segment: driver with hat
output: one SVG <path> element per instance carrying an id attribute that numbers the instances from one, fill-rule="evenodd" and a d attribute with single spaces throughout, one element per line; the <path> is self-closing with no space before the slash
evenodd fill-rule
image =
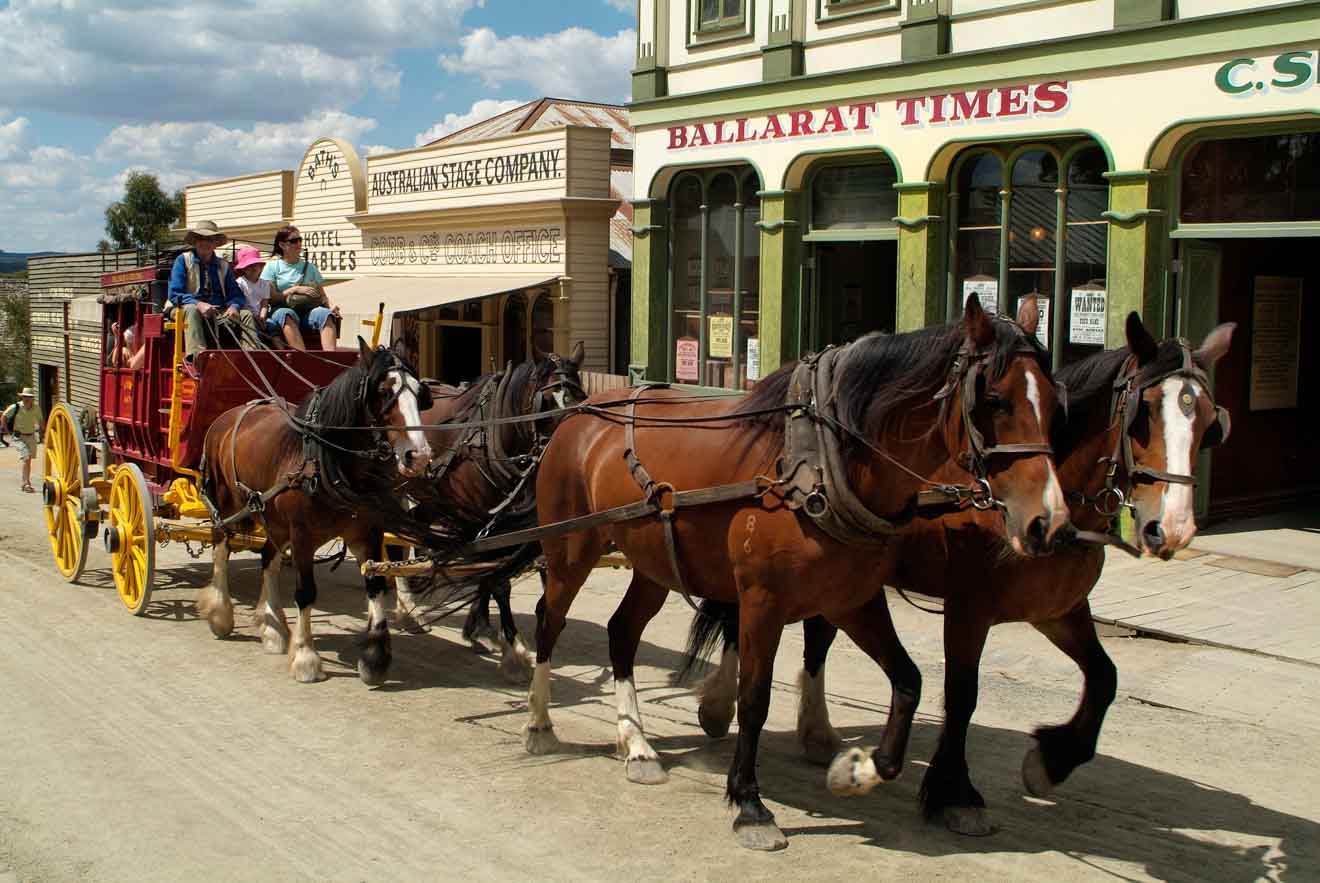
<path id="1" fill-rule="evenodd" d="M 235 339 L 245 349 L 259 347 L 255 318 L 244 307 L 246 302 L 228 262 L 216 254 L 216 249 L 228 242 L 228 237 L 211 221 L 198 221 L 189 226 L 184 241 L 192 248 L 177 256 L 171 272 L 169 284 L 169 299 L 174 308 L 182 310 L 185 333 L 185 351 L 189 361 L 197 353 L 207 348 L 206 323 L 212 322 Z"/>

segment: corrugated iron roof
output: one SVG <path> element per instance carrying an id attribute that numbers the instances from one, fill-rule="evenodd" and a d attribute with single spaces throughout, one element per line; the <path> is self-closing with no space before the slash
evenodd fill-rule
<path id="1" fill-rule="evenodd" d="M 431 142 L 426 146 L 464 143 L 498 137 L 518 132 L 535 131 L 567 125 L 595 126 L 612 130 L 612 148 L 632 150 L 633 146 L 633 135 L 626 108 L 618 105 L 553 98 L 548 97 L 532 101 Z"/>

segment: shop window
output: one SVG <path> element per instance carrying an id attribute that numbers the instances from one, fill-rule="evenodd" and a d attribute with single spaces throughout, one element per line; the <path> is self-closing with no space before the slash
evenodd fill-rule
<path id="1" fill-rule="evenodd" d="M 956 162 L 952 206 L 956 215 L 951 244 L 953 273 L 949 307 L 957 313 L 968 295 L 978 293 L 985 307 L 1015 316 L 1021 297 L 1034 293 L 1043 301 L 1045 313 L 1039 336 L 1051 349 L 1056 307 L 1063 311 L 1064 342 L 1055 362 L 1061 364 L 1089 355 L 1103 344 L 1107 227 L 1102 215 L 1108 203 L 1107 157 L 1098 146 L 1086 144 L 1069 149 L 1039 148 L 1016 154 L 1007 170 L 999 153 L 982 148 Z M 1072 302 L 1077 299 L 1089 313 L 1099 313 L 1098 341 L 1096 315 L 1072 317 Z"/>
<path id="2" fill-rule="evenodd" d="M 554 333 L 554 306 L 552 296 L 548 293 L 543 293 L 535 300 L 532 310 L 532 340 L 536 349 L 543 353 L 550 353 L 555 351 Z"/>
<path id="3" fill-rule="evenodd" d="M 759 376 L 759 196 L 759 176 L 743 167 L 684 174 L 675 183 L 672 192 L 670 378 L 677 381 L 724 388 L 745 388 Z"/>
<path id="4" fill-rule="evenodd" d="M 504 306 L 502 325 L 503 347 L 503 360 L 506 364 L 510 362 L 517 365 L 527 361 L 527 309 L 526 298 L 520 293 L 516 293 L 506 298 Z"/>
<path id="5" fill-rule="evenodd" d="M 698 7 L 698 31 L 703 32 L 729 29 L 744 26 L 744 0 L 696 0 Z"/>
<path id="6" fill-rule="evenodd" d="M 871 164 L 827 167 L 814 176 L 811 186 L 811 231 L 852 230 L 864 230 L 894 227 L 893 219 L 897 214 L 897 192 L 892 188 L 898 178 L 892 162 L 869 163 Z"/>
<path id="7" fill-rule="evenodd" d="M 1320 131 L 1206 141 L 1194 146 L 1184 160 L 1181 181 L 1181 221 L 1190 223 L 1320 221 Z"/>

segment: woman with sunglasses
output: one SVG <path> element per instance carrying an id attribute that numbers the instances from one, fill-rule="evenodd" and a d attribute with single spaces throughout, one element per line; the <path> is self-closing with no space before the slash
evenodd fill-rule
<path id="1" fill-rule="evenodd" d="M 325 291 L 323 278 L 318 268 L 302 256 L 302 238 L 297 228 L 287 224 L 277 232 L 272 248 L 271 260 L 267 262 L 260 278 L 273 282 L 270 303 L 270 320 L 282 327 L 288 316 L 296 316 L 301 330 L 319 332 L 322 350 L 334 350 L 337 344 L 337 323 L 340 313 L 338 306 L 331 305 Z"/>

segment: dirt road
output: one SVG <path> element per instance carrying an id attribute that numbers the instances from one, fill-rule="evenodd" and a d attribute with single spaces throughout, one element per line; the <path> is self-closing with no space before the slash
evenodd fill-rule
<path id="1" fill-rule="evenodd" d="M 761 765 L 762 790 L 791 842 L 784 853 L 754 855 L 735 846 L 721 794 L 733 740 L 707 741 L 697 725 L 692 697 L 669 683 L 688 618 L 683 601 L 673 598 L 646 635 L 636 676 L 648 730 L 672 775 L 664 787 L 630 786 L 613 754 L 615 730 L 604 626 L 627 576 L 602 571 L 584 588 L 556 658 L 553 714 L 567 754 L 530 758 L 521 745 L 526 690 L 503 682 L 493 660 L 468 650 L 451 627 L 396 639 L 393 677 L 382 689 L 364 689 L 353 668 L 364 603 L 346 568 L 324 579 L 316 633 L 331 679 L 317 686 L 295 684 L 282 657 L 264 656 L 246 620 L 258 588 L 254 557 L 236 556 L 232 573 L 243 625 L 232 640 L 215 641 L 191 605 L 210 568 L 175 546 L 159 554 L 160 584 L 149 618 L 129 617 L 112 591 L 106 555 L 97 548 L 82 585 L 66 585 L 52 569 L 38 499 L 15 491 L 12 451 L 0 453 L 0 881 L 536 879 L 540 880 L 919 879 L 1320 879 L 1320 776 L 1314 754 L 1320 734 L 1320 669 L 1228 652 L 1124 638 L 1106 640 L 1120 671 L 1120 689 L 1094 762 L 1078 771 L 1050 802 L 1026 798 L 1017 772 L 1033 726 L 1069 717 L 1081 683 L 1069 662 L 1030 629 L 1007 625 L 992 632 L 970 742 L 972 774 L 1001 828 L 993 837 L 968 840 L 920 820 L 916 792 L 938 734 L 942 670 L 938 619 L 894 601 L 895 619 L 927 684 L 907 770 L 898 781 L 862 799 L 836 799 L 825 790 L 823 771 L 799 760 L 792 736 L 801 632 L 794 628 L 783 643 Z M 841 637 L 830 660 L 829 689 L 834 720 L 850 744 L 874 744 L 889 689 L 880 671 Z M 515 596 L 523 633 L 530 632 L 535 588 L 525 582 Z"/>

